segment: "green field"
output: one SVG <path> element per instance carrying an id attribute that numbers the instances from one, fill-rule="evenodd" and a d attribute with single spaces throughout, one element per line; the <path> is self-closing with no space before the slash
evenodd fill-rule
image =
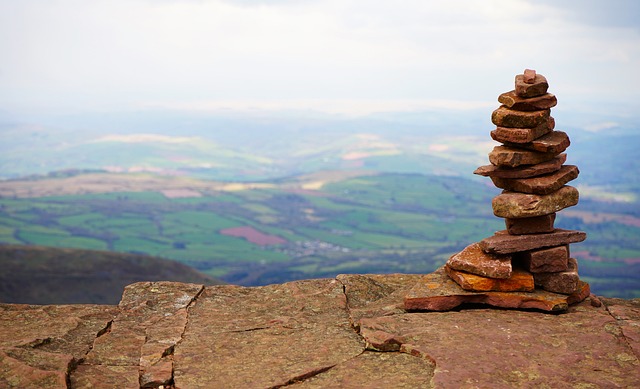
<path id="1" fill-rule="evenodd" d="M 333 180 L 316 191 L 294 191 L 290 189 L 295 179 L 282 181 L 270 188 L 209 192 L 200 197 L 167 198 L 158 191 L 102 193 L 26 198 L 0 198 L 0 243 L 83 248 L 147 254 L 177 260 L 228 282 L 252 285 L 306 278 L 329 277 L 339 273 L 386 273 L 390 272 L 423 273 L 432 271 L 444 263 L 450 255 L 504 227 L 503 221 L 491 214 L 491 200 L 498 190 L 477 181 L 458 178 L 412 174 L 377 174 Z M 595 293 L 624 297 L 640 297 L 640 281 L 637 276 L 640 262 L 640 228 L 616 221 L 586 222 L 579 217 L 558 217 L 557 227 L 585 230 L 588 234 L 588 241 L 571 247 L 580 262 L 580 274 L 591 281 Z M 260 245 L 238 236 L 224 235 L 221 230 L 248 226 L 259 233 L 286 239 L 282 244 Z M 581 209 L 593 212 L 611 212 L 611 205 L 587 200 Z M 613 209 L 621 215 L 633 214 L 635 203 Z"/>

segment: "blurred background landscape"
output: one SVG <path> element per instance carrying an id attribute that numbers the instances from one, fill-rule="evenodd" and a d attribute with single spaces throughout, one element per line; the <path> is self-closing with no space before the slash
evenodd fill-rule
<path id="1" fill-rule="evenodd" d="M 491 140 L 491 112 L 499 106 L 496 96 L 513 88 L 513 77 L 529 67 L 546 76 L 559 104 L 552 111 L 557 128 L 571 137 L 567 163 L 579 166 L 581 176 L 571 183 L 580 190 L 580 203 L 557 214 L 556 227 L 587 231 L 587 241 L 571 246 L 582 278 L 591 283 L 593 293 L 613 297 L 640 298 L 640 163 L 636 155 L 640 142 L 640 7 L 633 1 L 594 2 L 462 1 L 458 8 L 446 2 L 404 2 L 392 5 L 380 2 L 286 1 L 37 1 L 0 1 L 0 51 L 7 54 L 0 63 L 0 257 L 3 267 L 2 284 L 26 284 L 25 277 L 46 274 L 72 277 L 123 277 L 105 269 L 122 266 L 123 257 L 137 268 L 120 273 L 144 273 L 156 268 L 158 277 L 165 277 L 163 257 L 200 271 L 189 275 L 194 282 L 225 282 L 243 285 L 259 285 L 348 273 L 427 273 L 442 265 L 450 255 L 504 227 L 504 221 L 492 215 L 491 200 L 499 192 L 488 179 L 471 174 L 477 166 L 488 164 L 487 154 L 497 144 Z M 33 260 L 49 255 L 54 259 L 46 263 Z M 173 275 L 191 271 L 171 267 Z M 141 255 L 156 257 L 151 265 Z M 35 257 L 26 250 L 38 245 Z M 94 272 L 84 266 L 94 260 Z"/>

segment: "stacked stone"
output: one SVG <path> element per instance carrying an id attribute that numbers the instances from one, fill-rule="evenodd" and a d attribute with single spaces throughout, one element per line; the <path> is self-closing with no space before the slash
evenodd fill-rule
<path id="1" fill-rule="evenodd" d="M 497 216 L 505 219 L 506 229 L 469 246 L 449 259 L 445 267 L 448 275 L 464 289 L 469 291 L 530 292 L 539 289 L 567 295 L 582 294 L 589 286 L 579 280 L 576 260 L 570 257 L 569 244 L 583 241 L 586 237 L 585 232 L 557 229 L 554 225 L 556 212 L 577 204 L 579 196 L 577 189 L 566 184 L 578 176 L 580 170 L 574 165 L 564 165 L 566 157 L 565 151 L 571 142 L 565 132 L 554 130 L 555 122 L 549 111 L 558 103 L 556 97 L 548 92 L 547 78 L 528 69 L 515 77 L 515 90 L 501 94 L 497 99 L 502 105 L 492 113 L 492 122 L 498 127 L 491 132 L 491 138 L 503 144 L 494 148 L 489 155 L 490 165 L 480 167 L 473 173 L 490 177 L 495 185 L 504 191 L 492 200 L 493 213 Z"/>

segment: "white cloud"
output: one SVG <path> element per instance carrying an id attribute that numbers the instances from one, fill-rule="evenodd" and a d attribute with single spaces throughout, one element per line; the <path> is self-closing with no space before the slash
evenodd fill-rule
<path id="1" fill-rule="evenodd" d="M 633 21 L 621 25 L 590 22 L 585 4 L 577 16 L 554 3 L 519 0 L 396 1 L 327 0 L 323 1 L 109 0 L 0 0 L 0 105 L 61 107 L 138 106 L 146 104 L 210 105 L 220 101 L 274 106 L 297 101 L 362 101 L 361 105 L 376 106 L 370 101 L 405 102 L 410 106 L 419 106 L 425 101 L 495 102 L 495 96 L 511 87 L 514 74 L 529 66 L 546 75 L 559 98 L 587 100 L 596 105 L 598 99 L 619 99 L 628 105 L 640 99 L 640 82 L 634 73 L 640 66 L 640 33 Z"/>

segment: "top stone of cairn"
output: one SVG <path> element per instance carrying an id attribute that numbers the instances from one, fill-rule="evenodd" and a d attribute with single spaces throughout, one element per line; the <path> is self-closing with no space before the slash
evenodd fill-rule
<path id="1" fill-rule="evenodd" d="M 517 96 L 528 98 L 541 96 L 546 94 L 549 86 L 545 77 L 539 74 L 536 74 L 535 70 L 525 69 L 524 74 L 516 75 L 515 80 L 515 92 Z"/>

